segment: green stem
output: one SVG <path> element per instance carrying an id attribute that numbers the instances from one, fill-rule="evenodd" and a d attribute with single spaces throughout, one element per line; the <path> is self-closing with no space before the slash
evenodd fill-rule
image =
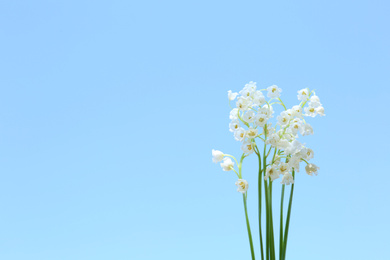
<path id="1" fill-rule="evenodd" d="M 270 254 L 270 249 L 269 245 L 270 241 L 269 232 L 270 228 L 269 227 L 269 211 L 268 204 L 269 206 L 268 199 L 268 187 L 267 182 L 264 178 L 265 197 L 266 221 L 266 259 L 269 260 Z M 266 144 L 264 143 L 263 162 L 263 173 L 262 177 L 264 177 L 266 173 Z M 267 135 L 265 135 L 265 140 L 267 137 Z"/>
<path id="2" fill-rule="evenodd" d="M 239 172 L 238 175 L 239 179 L 243 178 L 242 177 L 242 163 L 245 157 L 245 153 L 243 153 L 241 157 L 240 162 L 238 165 Z"/>
<path id="3" fill-rule="evenodd" d="M 283 208 L 284 198 L 285 184 L 283 184 L 282 187 L 281 199 L 280 216 L 280 233 L 279 250 L 279 259 L 282 260 L 283 254 L 282 256 L 283 248 Z"/>
<path id="4" fill-rule="evenodd" d="M 265 194 L 265 198 L 266 220 L 266 259 L 269 260 L 270 258 L 270 232 L 269 213 L 269 209 L 268 204 L 269 206 L 268 199 L 269 196 L 268 191 L 268 185 L 266 180 L 264 180 Z"/>
<path id="5" fill-rule="evenodd" d="M 286 110 L 288 109 L 286 107 L 280 98 L 277 99 L 280 101 L 282 105 L 285 109 Z"/>
<path id="6" fill-rule="evenodd" d="M 243 194 L 243 200 L 245 212 L 246 222 L 248 234 L 250 244 L 250 248 L 251 252 L 252 260 L 255 260 L 255 256 L 254 251 L 252 238 L 250 226 L 247 210 L 246 195 L 247 194 Z"/>
<path id="7" fill-rule="evenodd" d="M 269 208 L 270 214 L 269 212 L 270 220 L 270 230 L 271 242 L 270 246 L 271 250 L 271 259 L 273 260 L 277 259 L 275 257 L 274 234 L 273 223 L 272 206 L 272 182 L 270 179 L 269 186 Z"/>
<path id="8" fill-rule="evenodd" d="M 262 217 L 262 176 L 261 161 L 261 157 L 259 152 L 257 148 L 257 153 L 259 162 L 259 166 L 258 183 L 258 200 L 259 206 L 258 204 L 259 216 L 259 231 L 260 241 L 261 255 L 261 259 L 264 260 L 263 244 L 262 235 L 261 221 Z"/>
<path id="9" fill-rule="evenodd" d="M 224 156 L 230 157 L 234 159 L 237 165 L 238 165 L 238 162 L 235 157 L 229 154 L 224 154 Z"/>
<path id="10" fill-rule="evenodd" d="M 292 184 L 291 189 L 289 203 L 287 217 L 286 221 L 286 225 L 284 237 L 284 245 L 283 260 L 285 260 L 286 255 L 287 243 L 288 234 L 289 228 L 290 219 L 292 203 L 293 198 L 294 184 Z M 295 181 L 295 172 L 293 169 L 292 173 L 294 181 Z"/>

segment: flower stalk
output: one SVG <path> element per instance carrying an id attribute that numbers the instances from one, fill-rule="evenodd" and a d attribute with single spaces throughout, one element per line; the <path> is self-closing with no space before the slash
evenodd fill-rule
<path id="1" fill-rule="evenodd" d="M 255 256 L 252 237 L 251 231 L 250 224 L 248 216 L 247 207 L 247 194 L 243 194 L 243 201 L 245 213 L 246 222 L 248 235 L 250 246 L 252 260 L 255 260 Z"/>

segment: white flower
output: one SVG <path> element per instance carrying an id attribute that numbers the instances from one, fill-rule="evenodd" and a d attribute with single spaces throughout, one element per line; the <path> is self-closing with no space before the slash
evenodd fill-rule
<path id="1" fill-rule="evenodd" d="M 287 140 L 289 142 L 291 142 L 295 140 L 296 138 L 296 134 L 293 133 L 291 127 L 291 126 L 288 128 L 287 128 L 283 135 L 283 138 Z"/>
<path id="2" fill-rule="evenodd" d="M 238 108 L 235 108 L 231 110 L 229 117 L 231 120 L 237 120 L 238 118 Z"/>
<path id="3" fill-rule="evenodd" d="M 294 155 L 290 158 L 288 163 L 290 168 L 294 168 L 295 171 L 299 172 L 300 166 L 299 168 L 301 159 L 299 155 L 299 154 L 295 155 Z"/>
<path id="4" fill-rule="evenodd" d="M 250 83 L 246 84 L 244 88 L 239 92 L 240 95 L 244 97 L 251 97 L 256 89 L 256 83 L 251 81 Z"/>
<path id="5" fill-rule="evenodd" d="M 271 118 L 274 112 L 273 107 L 270 105 L 266 104 L 261 108 L 260 107 L 259 111 L 261 114 L 265 114 L 268 118 Z"/>
<path id="6" fill-rule="evenodd" d="M 295 112 L 291 109 L 287 109 L 285 112 L 287 113 L 290 119 L 294 118 L 293 117 L 293 115 Z"/>
<path id="7" fill-rule="evenodd" d="M 255 115 L 254 111 L 250 110 L 251 111 L 248 111 L 244 114 L 242 118 L 245 122 L 250 123 L 252 123 L 255 119 Z"/>
<path id="8" fill-rule="evenodd" d="M 282 179 L 281 184 L 289 185 L 294 183 L 294 181 L 293 177 L 291 173 L 284 173 Z"/>
<path id="9" fill-rule="evenodd" d="M 290 154 L 294 155 L 293 154 L 300 152 L 303 148 L 303 145 L 297 140 L 293 140 L 295 141 L 291 142 L 289 146 L 285 149 L 285 153 L 286 155 Z"/>
<path id="10" fill-rule="evenodd" d="M 293 116 L 298 117 L 296 118 L 300 118 L 304 117 L 302 115 L 302 107 L 298 105 L 292 107 L 293 112 Z"/>
<path id="11" fill-rule="evenodd" d="M 279 169 L 281 174 L 285 174 L 289 172 L 291 167 L 290 166 L 288 163 L 280 163 Z"/>
<path id="12" fill-rule="evenodd" d="M 278 149 L 286 149 L 289 145 L 289 141 L 288 141 L 285 139 L 280 139 L 276 146 Z"/>
<path id="13" fill-rule="evenodd" d="M 262 92 L 258 90 L 254 92 L 252 98 L 253 100 L 253 104 L 258 105 L 256 106 L 261 106 L 266 103 L 265 97 L 264 96 Z"/>
<path id="14" fill-rule="evenodd" d="M 272 181 L 278 178 L 279 178 L 280 173 L 279 170 L 272 166 L 267 166 L 266 171 L 266 175 L 264 177 L 265 181 L 266 180 L 269 178 L 271 178 L 271 182 Z"/>
<path id="15" fill-rule="evenodd" d="M 303 128 L 304 130 L 303 129 L 303 134 L 302 134 L 303 136 L 308 135 L 313 135 L 314 133 L 312 126 L 307 123 L 305 123 Z"/>
<path id="16" fill-rule="evenodd" d="M 253 147 L 253 143 L 248 141 L 246 141 L 242 144 L 241 149 L 245 152 L 243 153 L 249 154 L 253 153 L 254 149 Z"/>
<path id="17" fill-rule="evenodd" d="M 255 116 L 254 123 L 255 125 L 261 127 L 263 127 L 267 122 L 267 116 L 264 114 L 258 114 Z"/>
<path id="18" fill-rule="evenodd" d="M 252 92 L 254 92 L 256 89 L 256 82 L 250 81 L 247 85 L 246 83 L 244 88 L 246 88 L 250 90 Z"/>
<path id="19" fill-rule="evenodd" d="M 249 128 L 246 132 L 246 137 L 250 138 L 254 138 L 256 137 L 258 133 L 258 129 L 254 128 Z"/>
<path id="20" fill-rule="evenodd" d="M 311 97 L 310 98 L 309 105 L 314 107 L 316 108 L 320 106 L 321 106 L 320 100 L 318 96 L 314 95 Z"/>
<path id="21" fill-rule="evenodd" d="M 245 194 L 248 189 L 248 185 L 249 186 L 247 181 L 243 179 L 238 179 L 235 183 L 235 184 L 238 188 L 237 191 L 243 194 Z"/>
<path id="22" fill-rule="evenodd" d="M 241 127 L 238 120 L 232 120 L 229 125 L 230 130 L 228 131 L 233 132 L 237 130 Z"/>
<path id="23" fill-rule="evenodd" d="M 267 91 L 268 91 L 267 96 L 270 98 L 277 98 L 279 97 L 281 92 L 283 91 L 275 85 L 273 85 L 269 87 L 268 86 Z"/>
<path id="24" fill-rule="evenodd" d="M 223 152 L 220 152 L 222 151 L 212 149 L 212 158 L 213 156 L 212 161 L 215 163 L 217 163 L 223 160 L 224 156 Z"/>
<path id="25" fill-rule="evenodd" d="M 306 148 L 303 148 L 300 152 L 303 159 L 308 160 L 312 159 L 314 156 L 314 151 L 312 149 L 308 148 L 304 147 Z"/>
<path id="26" fill-rule="evenodd" d="M 289 124 L 290 118 L 289 114 L 285 111 L 281 112 L 280 116 L 277 117 L 278 123 L 281 127 L 285 127 L 286 126 Z"/>
<path id="27" fill-rule="evenodd" d="M 250 91 L 252 90 L 245 87 L 238 93 L 242 96 L 245 97 L 251 97 L 253 93 L 254 92 Z"/>
<path id="28" fill-rule="evenodd" d="M 310 98 L 310 102 L 313 102 L 320 103 L 320 100 L 318 96 L 313 92 L 314 96 L 313 94 Z"/>
<path id="29" fill-rule="evenodd" d="M 308 164 L 307 164 L 305 168 L 307 174 L 311 176 L 313 176 L 313 174 L 316 175 L 318 175 L 318 172 L 317 172 L 320 168 L 314 164 L 310 164 L 312 163 Z"/>
<path id="30" fill-rule="evenodd" d="M 295 118 L 292 122 L 290 126 L 292 132 L 295 136 L 298 132 L 299 131 L 303 136 L 304 130 L 303 123 L 299 118 Z"/>
<path id="31" fill-rule="evenodd" d="M 234 134 L 235 140 L 240 141 L 244 141 L 246 133 L 245 129 L 241 127 L 239 129 L 234 132 Z"/>
<path id="32" fill-rule="evenodd" d="M 278 143 L 280 140 L 280 138 L 278 134 L 274 133 L 275 134 L 271 134 L 268 138 L 266 143 L 271 145 L 275 147 L 276 147 Z"/>
<path id="33" fill-rule="evenodd" d="M 321 116 L 325 116 L 324 112 L 324 108 L 321 106 L 317 107 L 316 110 L 317 114 L 319 114 Z"/>
<path id="34" fill-rule="evenodd" d="M 232 92 L 230 89 L 228 92 L 228 99 L 231 101 L 235 99 L 237 97 L 238 93 L 234 92 L 236 93 L 232 93 Z"/>
<path id="35" fill-rule="evenodd" d="M 234 163 L 230 158 L 226 157 L 224 159 L 223 157 L 223 162 L 220 164 L 224 172 L 225 171 L 231 171 L 233 169 L 234 165 Z"/>
<path id="36" fill-rule="evenodd" d="M 315 107 L 314 107 L 309 104 L 309 106 L 304 108 L 305 114 L 303 115 L 307 116 L 314 117 L 317 115 L 317 111 L 316 111 Z"/>
<path id="37" fill-rule="evenodd" d="M 236 103 L 237 108 L 240 110 L 247 110 L 251 105 L 251 100 L 247 97 L 241 97 L 243 96 L 239 97 Z"/>
<path id="38" fill-rule="evenodd" d="M 303 101 L 307 101 L 309 97 L 309 91 L 306 87 L 305 89 L 299 90 L 298 93 L 298 100 Z"/>

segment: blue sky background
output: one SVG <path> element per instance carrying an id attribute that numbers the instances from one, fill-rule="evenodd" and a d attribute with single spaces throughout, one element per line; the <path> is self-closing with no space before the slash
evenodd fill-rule
<path id="1" fill-rule="evenodd" d="M 241 195 L 236 192 L 234 173 L 225 173 L 211 161 L 211 148 L 240 156 L 239 145 L 228 130 L 227 90 L 239 91 L 248 81 L 257 81 L 259 88 L 275 84 L 283 89 L 282 98 L 290 106 L 297 104 L 296 91 L 305 87 L 315 88 L 324 105 L 327 116 L 308 121 L 314 126 L 315 135 L 301 139 L 316 152 L 313 161 L 322 168 L 318 177 L 310 177 L 302 172 L 297 175 L 287 258 L 304 260 L 355 259 L 388 259 L 389 207 L 388 177 L 390 52 L 389 19 L 390 5 L 387 1 L 192 1 L 5 1 L 0 1 L 0 259 L 11 260 L 72 260 L 129 259 L 134 260 L 175 259 L 250 259 Z M 249 184 L 249 211 L 257 251 L 256 161 L 254 156 L 245 162 L 243 173 Z M 279 189 L 275 188 L 275 202 L 279 197 Z"/>

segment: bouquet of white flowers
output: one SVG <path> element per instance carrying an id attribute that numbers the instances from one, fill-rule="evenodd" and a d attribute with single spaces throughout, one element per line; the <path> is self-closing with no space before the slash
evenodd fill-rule
<path id="1" fill-rule="evenodd" d="M 285 260 L 289 226 L 294 187 L 295 173 L 299 171 L 300 162 L 306 162 L 305 170 L 308 175 L 317 175 L 319 167 L 314 164 L 307 162 L 314 157 L 314 151 L 297 141 L 299 134 L 303 136 L 313 134 L 313 128 L 305 121 L 304 117 L 324 116 L 324 109 L 318 96 L 307 88 L 298 91 L 298 99 L 301 103 L 288 109 L 280 98 L 281 89 L 275 85 L 257 91 L 256 82 L 250 82 L 238 93 L 233 93 L 229 89 L 228 94 L 229 103 L 237 98 L 236 107 L 231 109 L 229 127 L 234 136 L 235 140 L 242 142 L 241 148 L 243 153 L 239 161 L 233 156 L 217 150 L 212 150 L 212 160 L 216 163 L 220 162 L 223 171 L 234 171 L 239 179 L 234 184 L 238 187 L 237 191 L 243 194 L 243 200 L 252 260 L 255 256 L 249 220 L 247 210 L 247 198 L 248 182 L 242 177 L 242 166 L 244 159 L 254 152 L 258 156 L 259 168 L 258 177 L 259 227 L 261 260 L 276 260 L 272 207 L 272 189 L 273 181 L 281 177 L 280 229 L 279 244 L 279 260 Z M 265 249 L 264 251 L 262 228 L 262 183 L 264 183 L 265 220 L 266 226 Z M 283 209 L 285 185 L 291 185 L 286 221 L 283 218 Z M 276 123 L 274 127 L 270 121 L 274 113 L 273 104 L 280 104 L 284 109 L 276 119 Z M 261 153 L 258 145 L 259 141 L 263 143 L 263 149 Z M 262 91 L 267 91 L 268 102 Z"/>

